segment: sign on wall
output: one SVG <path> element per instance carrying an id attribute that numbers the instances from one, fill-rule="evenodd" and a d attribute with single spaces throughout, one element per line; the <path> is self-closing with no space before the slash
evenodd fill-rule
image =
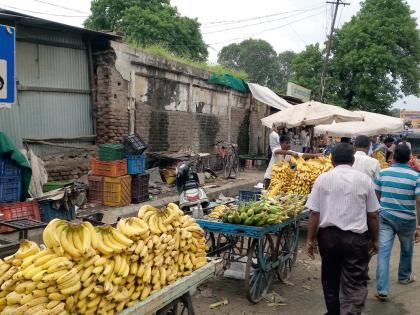
<path id="1" fill-rule="evenodd" d="M 15 28 L 3 25 L 0 25 L 0 108 L 5 107 L 9 107 L 15 103 L 15 92 L 16 94 L 15 85 Z"/>
<path id="2" fill-rule="evenodd" d="M 287 95 L 290 96 L 300 99 L 305 102 L 310 100 L 311 92 L 312 91 L 308 89 L 294 83 L 290 82 L 288 82 L 287 87 Z"/>
<path id="3" fill-rule="evenodd" d="M 412 110 L 406 110 L 404 109 L 400 111 L 400 118 L 404 119 L 405 123 L 407 123 L 414 129 L 420 129 L 420 111 Z"/>

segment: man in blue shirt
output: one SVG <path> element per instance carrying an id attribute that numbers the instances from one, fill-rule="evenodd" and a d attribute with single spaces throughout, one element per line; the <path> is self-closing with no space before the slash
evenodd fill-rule
<path id="1" fill-rule="evenodd" d="M 395 164 L 381 171 L 379 178 L 375 181 L 376 187 L 376 192 L 381 205 L 380 214 L 379 247 L 379 251 L 377 265 L 377 298 L 384 301 L 388 300 L 389 286 L 389 269 L 390 257 L 394 239 L 397 233 L 400 241 L 400 259 L 398 273 L 398 280 L 400 284 L 407 284 L 415 281 L 415 277 L 412 272 L 413 236 L 416 242 L 420 239 L 420 229 L 416 223 L 416 216 L 420 219 L 420 175 L 409 167 L 407 163 L 410 159 L 411 151 L 406 145 L 401 144 L 396 147 L 394 154 L 394 158 Z"/>

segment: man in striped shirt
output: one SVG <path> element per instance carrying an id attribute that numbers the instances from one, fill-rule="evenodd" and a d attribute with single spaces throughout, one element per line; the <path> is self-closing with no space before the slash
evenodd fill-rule
<path id="1" fill-rule="evenodd" d="M 420 229 L 416 223 L 416 217 L 420 219 L 420 175 L 409 167 L 407 163 L 410 159 L 411 151 L 406 145 L 402 144 L 395 147 L 394 156 L 395 164 L 381 171 L 379 178 L 375 181 L 376 187 L 376 192 L 381 205 L 380 214 L 379 251 L 377 265 L 377 298 L 384 301 L 388 300 L 389 286 L 389 269 L 390 257 L 395 235 L 398 235 L 400 242 L 400 258 L 398 274 L 398 280 L 400 284 L 407 284 L 415 281 L 415 277 L 412 272 L 413 236 L 417 242 L 420 237 Z"/>
<path id="2" fill-rule="evenodd" d="M 367 295 L 367 268 L 369 261 L 369 241 L 367 231 L 371 231 L 372 241 L 370 245 L 372 252 L 377 252 L 378 236 L 378 215 L 379 205 L 370 177 L 353 168 L 354 158 L 354 153 L 352 145 L 348 143 L 338 143 L 332 151 L 332 158 L 334 169 L 319 176 L 316 181 L 307 202 L 306 207 L 311 210 L 308 226 L 307 244 L 309 257 L 314 257 L 315 237 L 318 233 L 318 242 L 322 263 L 321 275 L 325 301 L 329 315 L 361 314 Z"/>

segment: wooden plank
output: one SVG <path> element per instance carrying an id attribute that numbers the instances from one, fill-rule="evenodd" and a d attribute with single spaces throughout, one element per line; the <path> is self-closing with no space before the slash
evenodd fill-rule
<path id="1" fill-rule="evenodd" d="M 119 313 L 119 315 L 146 315 L 154 313 L 191 290 L 191 288 L 198 285 L 214 276 L 216 268 L 216 264 L 221 260 L 211 260 L 210 262 L 187 276 L 180 278 L 175 282 L 165 287 L 147 298 L 146 299 Z"/>

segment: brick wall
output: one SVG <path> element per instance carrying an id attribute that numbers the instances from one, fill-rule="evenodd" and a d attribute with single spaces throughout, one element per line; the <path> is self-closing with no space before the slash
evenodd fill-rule
<path id="1" fill-rule="evenodd" d="M 48 181 L 52 181 L 72 179 L 76 179 L 88 174 L 89 168 L 89 162 L 91 155 L 87 153 L 81 153 L 74 155 L 68 155 L 64 154 L 51 156 L 43 156 L 44 165 L 47 171 L 48 175 Z"/>
<path id="2" fill-rule="evenodd" d="M 258 146 L 258 137 L 251 122 L 254 116 L 250 108 L 250 94 L 237 92 L 224 87 L 208 84 L 209 73 L 201 70 L 153 56 L 138 50 L 131 49 L 121 44 L 113 43 L 113 51 L 96 55 L 98 89 L 97 96 L 97 143 L 114 142 L 119 142 L 129 131 L 128 92 L 129 80 L 135 72 L 135 132 L 149 144 L 149 151 L 178 151 L 182 149 L 190 149 L 202 152 L 214 152 L 214 143 L 218 140 L 228 140 L 230 135 L 231 142 L 238 143 L 240 154 L 248 153 L 251 146 Z"/>

